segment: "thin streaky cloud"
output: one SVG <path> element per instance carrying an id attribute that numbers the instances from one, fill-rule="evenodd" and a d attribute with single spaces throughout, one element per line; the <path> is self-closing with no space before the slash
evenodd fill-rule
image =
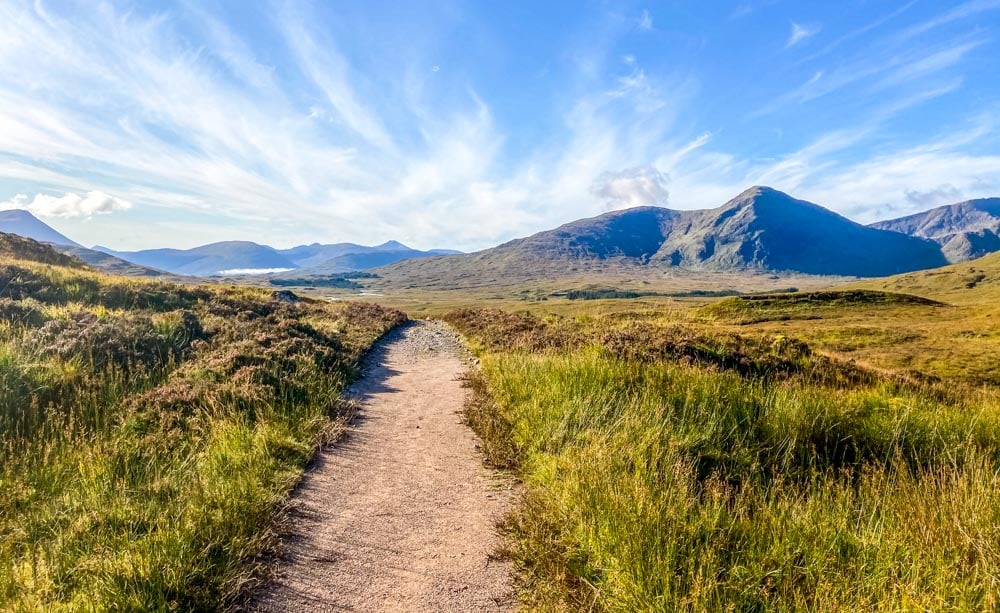
<path id="1" fill-rule="evenodd" d="M 801 104 L 814 101 L 834 93 L 867 82 L 870 86 L 861 92 L 867 96 L 884 89 L 906 85 L 941 72 L 960 63 L 969 53 L 982 45 L 983 41 L 962 41 L 951 41 L 946 45 L 929 48 L 923 46 L 901 53 L 887 55 L 888 59 L 881 62 L 872 62 L 867 52 L 831 71 L 823 71 L 819 79 L 815 73 L 798 86 L 770 101 L 762 107 L 749 115 L 754 118 L 761 117 L 793 104 Z"/>
<path id="2" fill-rule="evenodd" d="M 790 48 L 813 36 L 818 33 L 820 29 L 818 26 L 806 25 L 795 22 L 792 22 L 790 35 L 785 44 L 785 49 Z"/>
<path id="3" fill-rule="evenodd" d="M 885 204 L 914 208 L 922 195 L 947 184 L 968 197 L 991 195 L 987 169 L 999 156 L 998 81 L 982 76 L 999 49 L 991 34 L 998 2 L 966 2 L 944 12 L 927 3 L 909 3 L 887 14 L 876 2 L 858 5 L 856 18 L 845 21 L 833 5 L 794 6 L 756 1 L 732 24 L 728 10 L 705 2 L 680 9 L 665 4 L 608 18 L 607 7 L 564 5 L 560 19 L 527 23 L 502 6 L 461 0 L 412 12 L 375 12 L 360 3 L 285 3 L 264 7 L 227 0 L 206 4 L 187 1 L 166 10 L 139 0 L 121 0 L 96 10 L 82 2 L 0 2 L 0 202 L 35 203 L 39 214 L 58 214 L 59 229 L 81 243 L 132 249 L 246 238 L 285 247 L 305 241 L 379 243 L 392 238 L 419 247 L 481 248 L 615 206 L 661 201 L 679 209 L 716 205 L 762 179 L 861 219 L 888 210 Z M 776 53 L 774 35 L 792 21 L 810 32 L 823 23 L 822 36 L 798 36 L 792 53 Z M 835 42 L 822 49 L 822 65 L 802 65 L 804 53 L 826 38 Z M 652 30 L 676 29 L 677 37 L 648 36 Z M 917 163 L 938 164 L 921 176 Z M 926 125 L 940 126 L 941 135 L 927 135 Z M 864 181 L 863 172 L 890 174 Z M 970 33 L 964 18 L 982 23 Z M 148 233 L 154 223 L 173 231 Z"/>
<path id="4" fill-rule="evenodd" d="M 648 10 L 644 9 L 640 17 L 638 22 L 638 26 L 639 30 L 644 31 L 652 31 L 654 27 L 652 16 Z"/>
<path id="5" fill-rule="evenodd" d="M 897 36 L 899 40 L 908 40 L 950 23 L 977 15 L 981 13 L 1000 9 L 1000 0 L 969 0 L 943 13 L 902 30 Z"/>
<path id="6" fill-rule="evenodd" d="M 890 22 L 910 10 L 917 2 L 917 0 L 911 0 L 893 11 L 861 27 L 851 31 L 830 43 L 821 49 L 798 60 L 797 64 L 803 64 L 812 61 L 829 54 L 842 45 L 858 38 Z"/>

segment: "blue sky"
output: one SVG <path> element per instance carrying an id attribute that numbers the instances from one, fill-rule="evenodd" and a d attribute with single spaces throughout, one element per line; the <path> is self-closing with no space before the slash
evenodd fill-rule
<path id="1" fill-rule="evenodd" d="M 1000 0 L 799 2 L 771 0 L 725 2 L 383 2 L 82 2 L 5 0 L 0 6 L 0 208 L 27 208 L 79 242 L 129 249 L 243 239 L 283 246 L 315 241 L 377 243 L 394 238 L 417 247 L 479 248 L 612 209 L 651 203 L 685 209 L 718 206 L 750 185 L 766 183 L 866 223 L 965 199 L 1000 194 Z"/>

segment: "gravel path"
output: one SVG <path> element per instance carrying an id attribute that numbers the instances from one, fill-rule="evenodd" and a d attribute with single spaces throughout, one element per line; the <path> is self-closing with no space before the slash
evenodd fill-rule
<path id="1" fill-rule="evenodd" d="M 459 415 L 466 393 L 458 379 L 465 369 L 459 336 L 442 322 L 413 322 L 390 334 L 372 354 L 364 375 L 348 392 L 361 406 L 345 437 L 333 447 L 319 452 L 313 466 L 295 493 L 290 535 L 286 539 L 273 581 L 263 589 L 254 608 L 261 611 L 508 611 L 515 606 L 508 565 L 491 557 L 499 542 L 494 526 L 509 504 L 510 487 L 502 478 L 484 468 L 475 437 Z"/>

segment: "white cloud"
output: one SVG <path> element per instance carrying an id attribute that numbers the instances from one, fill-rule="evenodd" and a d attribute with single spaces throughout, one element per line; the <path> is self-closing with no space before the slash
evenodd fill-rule
<path id="1" fill-rule="evenodd" d="M 640 206 L 658 205 L 663 206 L 667 205 L 669 198 L 667 186 L 670 178 L 653 166 L 645 166 L 629 168 L 616 172 L 604 172 L 596 179 L 591 188 L 592 193 L 604 200 L 607 210 Z"/>
<path id="2" fill-rule="evenodd" d="M 644 9 L 638 21 L 638 28 L 642 31 L 652 31 L 654 28 L 653 21 L 651 15 L 648 10 Z"/>
<path id="3" fill-rule="evenodd" d="M 820 29 L 819 27 L 800 24 L 792 21 L 791 26 L 791 32 L 784 48 L 789 48 L 818 33 Z"/>
<path id="4" fill-rule="evenodd" d="M 944 205 L 957 203 L 965 200 L 961 191 L 951 184 L 943 184 L 935 188 L 924 191 L 909 189 L 905 190 L 905 199 L 922 209 L 928 209 Z"/>
<path id="5" fill-rule="evenodd" d="M 84 218 L 126 210 L 133 206 L 130 202 L 100 191 L 91 191 L 83 195 L 68 192 L 61 196 L 54 196 L 43 194 L 36 194 L 30 201 L 25 194 L 19 194 L 9 201 L 0 203 L 0 209 L 25 209 L 40 217 L 57 218 Z"/>
<path id="6" fill-rule="evenodd" d="M 202 8 L 189 20 L 192 3 L 153 15 L 111 3 L 68 19 L 56 14 L 40 15 L 30 0 L 0 2 L 0 176 L 22 191 L 65 194 L 18 199 L 16 205 L 81 219 L 134 204 L 143 212 L 163 211 L 173 231 L 168 238 L 129 231 L 130 215 L 103 217 L 101 225 L 80 223 L 70 234 L 86 243 L 107 242 L 102 232 L 115 227 L 117 247 L 188 246 L 211 239 L 238 238 L 275 243 L 347 240 L 372 244 L 395 238 L 418 247 L 478 248 L 613 207 L 669 203 L 675 207 L 716 206 L 762 177 L 826 205 L 868 216 L 890 201 L 912 208 L 905 191 L 927 192 L 947 183 L 971 197 L 985 191 L 983 177 L 995 176 L 996 158 L 957 155 L 961 144 L 928 151 L 890 151 L 883 158 L 870 125 L 846 126 L 778 159 L 756 160 L 709 148 L 726 137 L 724 125 L 699 136 L 697 109 L 681 122 L 700 86 L 687 72 L 667 76 L 642 66 L 642 59 L 623 55 L 620 38 L 654 26 L 649 10 L 614 22 L 607 32 L 588 32 L 567 55 L 579 63 L 579 78 L 555 83 L 544 137 L 526 146 L 519 134 L 508 134 L 476 91 L 473 76 L 463 80 L 461 61 L 437 73 L 438 48 L 399 48 L 401 61 L 372 68 L 364 54 L 341 53 L 352 47 L 291 3 L 276 12 L 272 49 L 261 50 Z M 909 48 L 867 50 L 839 66 L 803 73 L 800 88 L 775 101 L 775 106 L 809 100 L 849 86 L 869 85 L 938 87 L 928 95 L 954 90 L 959 85 L 921 82 L 969 55 L 968 39 Z M 846 148 L 865 141 L 878 146 L 880 166 L 843 163 Z M 893 169 L 892 154 L 927 164 L 923 169 Z M 858 172 L 888 173 L 867 185 Z M 209 33 L 200 39 L 188 31 L 194 21 Z M 976 136 L 984 143 L 997 133 L 992 128 Z M 896 98 L 913 105 L 911 90 Z"/>

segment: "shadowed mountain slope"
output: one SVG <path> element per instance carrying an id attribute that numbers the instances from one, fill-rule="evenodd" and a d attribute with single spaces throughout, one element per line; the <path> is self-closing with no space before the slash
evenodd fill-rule
<path id="1" fill-rule="evenodd" d="M 657 254 L 657 259 L 675 265 L 717 270 L 722 269 L 747 268 L 798 272 L 817 275 L 882 276 L 947 264 L 934 242 L 863 226 L 818 205 L 791 197 L 779 191 L 765 187 L 753 187 L 717 209 L 690 212 L 687 223 L 676 226 Z"/>
<path id="2" fill-rule="evenodd" d="M 943 206 L 923 212 L 895 219 L 874 223 L 871 227 L 934 240 L 942 246 L 942 251 L 950 262 L 961 262 L 977 258 L 1000 250 L 1000 198 L 984 198 Z"/>
<path id="3" fill-rule="evenodd" d="M 873 277 L 942 266 L 948 262 L 934 241 L 860 225 L 829 210 L 766 187 L 752 187 L 717 209 L 684 211 L 655 207 L 642 207 L 612 212 L 578 221 L 476 253 L 403 262 L 377 269 L 392 285 L 448 284 L 454 287 L 489 284 L 494 281 L 558 276 L 570 273 L 598 273 L 612 269 L 651 273 L 673 270 L 706 271 L 766 271 L 822 275 Z"/>

